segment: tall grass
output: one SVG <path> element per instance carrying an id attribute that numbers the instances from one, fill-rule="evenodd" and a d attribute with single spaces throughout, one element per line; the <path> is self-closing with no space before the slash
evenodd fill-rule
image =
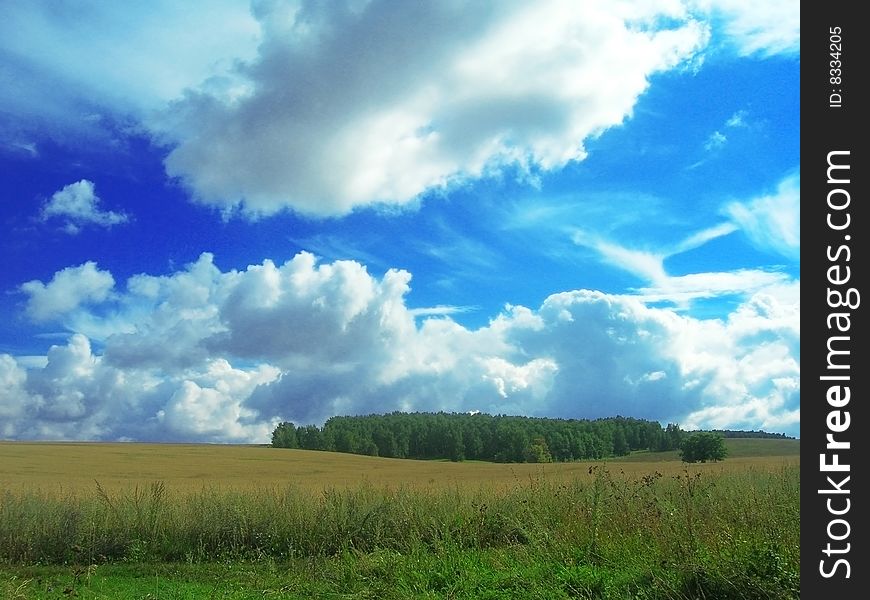
<path id="1" fill-rule="evenodd" d="M 110 494 L 96 482 L 92 494 L 70 493 L 64 496 L 25 491 L 0 493 L 0 562 L 10 565 L 39 564 L 89 565 L 110 562 L 200 562 L 259 559 L 286 560 L 384 553 L 415 556 L 522 548 L 529 555 L 556 559 L 564 568 L 563 577 L 603 577 L 602 573 L 632 573 L 662 589 L 672 589 L 672 597 L 739 597 L 748 589 L 769 591 L 765 598 L 793 597 L 799 586 L 799 467 L 736 473 L 662 475 L 654 471 L 640 478 L 599 466 L 590 481 L 552 482 L 540 477 L 518 482 L 510 489 L 388 489 L 371 486 L 348 489 L 327 489 L 318 495 L 289 485 L 244 492 L 207 488 L 195 492 L 175 493 L 159 482 Z"/>

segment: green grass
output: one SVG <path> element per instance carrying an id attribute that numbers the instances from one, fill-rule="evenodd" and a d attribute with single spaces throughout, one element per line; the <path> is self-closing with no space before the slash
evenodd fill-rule
<path id="1" fill-rule="evenodd" d="M 767 552 L 743 557 L 745 564 L 700 564 L 681 570 L 664 565 L 645 565 L 639 562 L 619 565 L 591 564 L 575 552 L 543 552 L 519 546 L 502 549 L 480 550 L 455 549 L 440 553 L 421 551 L 405 554 L 384 550 L 367 553 L 346 553 L 336 557 L 274 562 L 270 561 L 180 564 L 99 565 L 89 569 L 78 567 L 29 567 L 12 570 L 0 567 L 0 591 L 4 598 L 26 600 L 70 597 L 94 599 L 161 599 L 368 598 L 380 600 L 426 598 L 534 599 L 551 600 L 574 598 L 621 600 L 630 598 L 651 600 L 705 598 L 777 599 L 798 597 L 797 583 L 792 574 L 784 570 L 775 554 Z"/>
<path id="2" fill-rule="evenodd" d="M 728 453 L 726 460 L 743 459 L 764 459 L 768 458 L 779 459 L 790 457 L 799 458 L 800 454 L 800 440 L 792 439 L 764 438 L 726 438 L 725 443 Z M 680 462 L 680 454 L 677 450 L 661 452 L 637 451 L 627 456 L 609 459 L 609 462 L 616 463 L 658 462 L 674 464 Z"/>
<path id="3" fill-rule="evenodd" d="M 347 489 L 331 488 L 317 495 L 297 487 L 269 488 L 247 492 L 206 488 L 198 492 L 175 492 L 158 483 L 117 493 L 99 489 L 62 495 L 10 490 L 0 494 L 0 597 L 11 598 L 141 598 L 614 598 L 679 599 L 700 598 L 797 598 L 799 586 L 799 467 L 794 465 L 739 471 L 686 471 L 663 475 L 652 462 L 643 476 L 621 472 L 618 465 L 598 465 L 585 480 L 518 479 L 510 489 L 490 488 L 389 489 L 370 485 Z"/>
<path id="4" fill-rule="evenodd" d="M 772 438 L 768 439 L 756 438 L 726 438 L 725 442 L 729 458 L 754 457 L 781 456 L 799 456 L 800 452 L 800 440 L 792 439 L 782 439 Z"/>

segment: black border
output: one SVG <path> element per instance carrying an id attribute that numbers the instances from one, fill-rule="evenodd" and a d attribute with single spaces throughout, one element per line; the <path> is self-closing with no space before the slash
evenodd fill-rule
<path id="1" fill-rule="evenodd" d="M 868 538 L 862 516 L 868 510 L 866 488 L 866 444 L 862 443 L 870 432 L 866 409 L 869 372 L 867 361 L 868 334 L 865 315 L 870 295 L 864 284 L 870 263 L 867 259 L 865 238 L 870 235 L 866 190 L 866 151 L 863 131 L 867 131 L 865 111 L 870 111 L 866 92 L 866 41 L 868 25 L 858 15 L 859 2 L 804 2 L 801 6 L 801 150 L 802 160 L 801 176 L 802 270 L 801 335 L 803 348 L 801 398 L 801 594 L 803 598 L 847 599 L 868 597 L 870 565 L 866 548 Z M 850 449 L 839 452 L 839 462 L 850 464 L 849 482 L 841 487 L 849 489 L 850 510 L 841 517 L 849 521 L 849 537 L 831 546 L 850 544 L 849 553 L 828 557 L 823 552 L 828 541 L 827 523 L 838 517 L 829 514 L 825 500 L 834 496 L 818 492 L 831 487 L 826 479 L 830 474 L 839 483 L 843 474 L 821 472 L 819 455 L 826 452 L 827 416 L 830 409 L 826 395 L 831 382 L 819 379 L 830 372 L 827 367 L 829 336 L 838 334 L 828 330 L 827 314 L 843 310 L 850 311 L 849 351 L 850 403 L 841 409 L 850 411 L 850 427 L 835 439 L 851 442 Z M 829 190 L 844 186 L 827 183 L 828 152 L 849 150 L 850 180 L 848 185 L 850 226 L 848 231 L 834 231 L 827 225 Z M 840 288 L 854 287 L 862 293 L 861 304 L 855 309 L 832 309 L 827 302 L 828 268 L 836 262 L 850 267 L 851 279 Z M 831 82 L 830 35 L 833 27 L 842 28 L 841 81 L 838 85 Z M 828 571 L 838 557 L 847 559 L 851 567 L 848 579 L 842 564 L 831 578 L 821 576 L 820 561 L 824 559 Z M 829 261 L 828 245 L 835 251 L 842 244 L 849 244 L 852 260 Z M 842 95 L 841 106 L 832 108 L 831 93 Z M 834 507 L 842 507 L 846 495 L 837 495 Z M 834 527 L 835 536 L 846 530 L 841 522 Z"/>

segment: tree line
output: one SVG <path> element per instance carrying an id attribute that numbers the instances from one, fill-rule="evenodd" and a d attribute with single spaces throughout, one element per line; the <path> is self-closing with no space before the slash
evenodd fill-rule
<path id="1" fill-rule="evenodd" d="M 668 424 L 665 428 L 658 422 L 620 416 L 593 420 L 563 419 L 464 413 L 410 413 L 395 412 L 381 415 L 349 416 L 333 416 L 320 427 L 309 425 L 297 427 L 291 422 L 281 422 L 272 433 L 272 446 L 276 447 L 331 451 L 385 457 L 422 459 L 477 460 L 496 462 L 559 462 L 605 458 L 625 455 L 637 450 L 663 451 L 679 449 L 686 434 L 677 424 Z"/>
<path id="2" fill-rule="evenodd" d="M 754 431 L 756 430 L 725 430 L 717 429 L 711 431 L 720 435 L 725 438 L 744 438 L 767 439 L 796 439 L 781 433 L 773 433 L 762 430 Z"/>

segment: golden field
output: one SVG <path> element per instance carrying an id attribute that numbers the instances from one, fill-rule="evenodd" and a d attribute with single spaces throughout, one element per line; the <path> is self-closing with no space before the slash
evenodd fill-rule
<path id="1" fill-rule="evenodd" d="M 590 466 L 605 464 L 612 473 L 632 478 L 658 471 L 664 475 L 677 474 L 685 471 L 714 473 L 755 469 L 766 470 L 799 463 L 799 440 L 726 439 L 730 457 L 719 463 L 687 465 L 679 460 L 676 453 L 645 453 L 604 461 L 540 464 L 503 464 L 472 462 L 459 463 L 380 458 L 328 452 L 280 449 L 250 445 L 0 442 L 0 489 L 69 493 L 95 490 L 97 481 L 105 490 L 121 490 L 161 481 L 170 490 L 182 492 L 214 487 L 242 490 L 291 485 L 314 491 L 329 488 L 351 488 L 366 483 L 380 487 L 451 487 L 508 486 L 541 478 L 552 481 L 592 478 Z"/>

